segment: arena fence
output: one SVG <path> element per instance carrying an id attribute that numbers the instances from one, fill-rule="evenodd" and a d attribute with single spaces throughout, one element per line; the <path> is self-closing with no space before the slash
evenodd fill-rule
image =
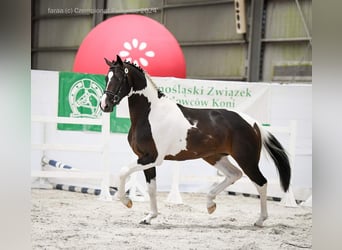
<path id="1" fill-rule="evenodd" d="M 101 134 L 102 139 L 100 144 L 96 145 L 72 144 L 60 144 L 46 143 L 45 140 L 40 144 L 32 144 L 32 149 L 37 150 L 41 150 L 43 155 L 42 160 L 45 164 L 49 164 L 49 159 L 44 157 L 45 151 L 52 150 L 89 152 L 100 153 L 102 158 L 102 167 L 101 171 L 45 171 L 32 171 L 30 176 L 38 178 L 72 178 L 88 180 L 97 180 L 100 184 L 101 189 L 87 189 L 87 187 L 76 187 L 59 184 L 55 184 L 56 188 L 63 190 L 77 191 L 99 195 L 99 200 L 112 200 L 114 192 L 112 187 L 110 187 L 110 163 L 108 159 L 109 151 L 110 126 L 109 119 L 109 114 L 103 113 L 101 119 L 62 117 L 32 116 L 31 121 L 44 124 L 49 123 L 81 124 L 88 125 L 102 125 Z M 205 177 L 180 175 L 180 167 L 178 163 L 175 163 L 173 169 L 173 178 L 170 192 L 166 200 L 172 203 L 182 203 L 182 198 L 179 189 L 179 183 L 186 181 L 194 181 L 192 180 L 219 182 L 225 177 L 218 175 Z M 289 126 L 272 126 L 266 125 L 268 130 L 273 133 L 283 133 L 289 135 L 289 142 L 286 148 L 289 154 L 291 167 L 294 167 L 294 163 L 297 131 L 297 122 L 293 120 Z M 143 201 L 148 200 L 148 196 L 144 187 L 136 181 L 136 174 L 133 174 L 126 186 L 126 190 L 130 190 L 130 197 L 136 201 Z M 250 180 L 244 176 L 239 182 L 246 187 L 242 188 L 231 186 L 226 189 L 229 193 L 251 194 L 255 193 L 254 186 L 252 186 L 253 190 L 249 189 L 248 185 L 244 183 Z M 289 191 L 284 194 L 281 201 L 284 206 L 291 207 L 298 206 L 290 185 Z M 312 195 L 301 205 L 311 206 L 312 202 Z M 55 162 L 60 168 L 69 169 L 73 167 L 61 163 Z M 137 195 L 137 190 L 141 195 Z"/>
<path id="2" fill-rule="evenodd" d="M 85 118 L 59 117 L 35 116 L 31 116 L 31 121 L 45 124 L 48 123 L 59 124 L 57 123 L 70 124 L 97 125 L 101 125 L 101 142 L 97 145 L 71 144 L 54 144 L 46 143 L 43 137 L 43 143 L 39 144 L 32 144 L 32 149 L 42 151 L 42 162 L 49 163 L 50 159 L 44 158 L 45 154 L 45 151 L 51 150 L 72 151 L 89 152 L 100 153 L 102 158 L 102 167 L 101 171 L 33 171 L 31 173 L 31 177 L 35 177 L 40 179 L 45 178 L 71 178 L 89 180 L 97 180 L 100 184 L 101 189 L 90 189 L 86 187 L 77 187 L 64 185 L 64 189 L 62 184 L 54 185 L 55 188 L 72 191 L 82 191 L 87 190 L 87 193 L 92 193 L 98 195 L 100 200 L 112 200 L 114 193 L 113 187 L 110 187 L 110 168 L 109 155 L 110 147 L 109 149 L 110 131 L 110 117 L 109 113 L 102 113 L 101 119 Z M 126 189 L 129 193 L 130 198 L 134 201 L 143 201 L 148 199 L 148 195 L 145 189 L 137 182 L 136 175 L 134 173 L 126 184 Z M 60 163 L 60 167 L 71 170 L 76 170 L 70 166 Z"/>
<path id="3" fill-rule="evenodd" d="M 96 152 L 102 154 L 102 170 L 94 172 L 72 171 L 32 171 L 30 176 L 41 178 L 66 178 L 89 179 L 93 179 L 98 180 L 101 184 L 101 190 L 104 190 L 100 194 L 100 199 L 105 200 L 111 200 L 112 198 L 109 189 L 109 184 L 110 176 L 108 156 L 109 152 L 109 138 L 110 134 L 109 125 L 109 114 L 103 113 L 101 119 L 78 118 L 66 117 L 56 117 L 36 116 L 32 116 L 31 120 L 32 122 L 47 123 L 54 123 L 75 124 L 98 125 L 102 125 L 101 133 L 102 137 L 101 144 L 97 145 L 69 144 L 53 144 L 45 143 L 45 138 L 42 144 L 32 144 L 32 149 L 41 150 L 43 151 L 43 155 L 45 155 L 45 151 L 50 150 Z"/>

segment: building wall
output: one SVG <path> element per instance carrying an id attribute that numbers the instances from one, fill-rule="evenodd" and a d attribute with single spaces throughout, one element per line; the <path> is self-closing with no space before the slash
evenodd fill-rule
<path id="1" fill-rule="evenodd" d="M 32 0 L 32 69 L 39 69 L 71 71 L 75 55 L 79 46 L 84 38 L 93 27 L 102 21 L 113 16 L 128 13 L 141 14 L 152 18 L 165 25 L 173 34 L 180 44 L 186 59 L 187 73 L 188 78 L 256 81 L 299 82 L 297 81 L 311 82 L 312 54 L 311 38 L 312 24 L 312 0 L 299 0 L 299 5 L 293 0 L 269 0 L 261 1 L 262 5 L 256 6 L 251 0 L 246 0 L 247 34 L 237 34 L 236 29 L 234 0 L 226 0 L 205 1 L 197 0 L 145 0 L 141 1 L 125 0 L 112 1 L 104 0 L 88 0 L 82 1 Z M 253 69 L 261 74 L 253 76 L 249 73 Z M 109 13 L 100 13 L 93 10 L 104 9 Z M 259 21 L 253 18 L 255 13 L 261 15 Z M 255 22 L 262 22 L 260 28 L 255 27 Z M 251 56 L 255 51 L 259 53 L 257 57 Z M 256 35 L 252 35 L 252 29 L 256 29 Z"/>

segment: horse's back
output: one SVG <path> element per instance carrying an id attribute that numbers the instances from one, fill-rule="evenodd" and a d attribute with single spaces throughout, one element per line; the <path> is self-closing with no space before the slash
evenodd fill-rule
<path id="1" fill-rule="evenodd" d="M 244 147 L 244 151 L 249 152 L 251 148 L 259 147 L 261 140 L 253 119 L 245 115 L 237 113 L 237 112 L 225 109 L 197 109 L 185 107 L 181 105 L 178 105 L 184 116 L 193 127 L 188 133 L 188 144 L 192 148 L 198 150 L 202 148 L 209 151 L 216 151 L 220 153 L 234 154 L 235 149 L 239 148 L 239 152 L 243 146 Z M 252 153 L 257 157 L 257 154 Z"/>
<path id="2" fill-rule="evenodd" d="M 178 106 L 182 112 L 184 116 L 191 124 L 195 124 L 200 129 L 204 129 L 209 130 L 216 129 L 235 130 L 233 131 L 246 129 L 248 130 L 253 127 L 253 119 L 252 119 L 246 115 L 231 110 L 225 109 L 200 109 L 185 107 L 178 104 Z M 246 117 L 250 118 L 247 121 Z"/>

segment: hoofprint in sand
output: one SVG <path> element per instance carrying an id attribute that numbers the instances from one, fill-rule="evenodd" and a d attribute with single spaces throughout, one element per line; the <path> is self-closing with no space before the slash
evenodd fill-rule
<path id="1" fill-rule="evenodd" d="M 56 190 L 43 190 L 33 189 L 31 214 L 32 228 L 32 249 L 80 249 L 84 250 L 103 249 L 229 249 L 261 250 L 288 249 L 312 249 L 312 208 L 305 207 L 287 208 L 275 201 L 268 201 L 269 217 L 262 228 L 252 226 L 259 213 L 259 202 L 257 198 L 227 195 L 223 193 L 216 198 L 217 208 L 215 212 L 209 215 L 206 208 L 206 193 L 182 193 L 183 204 L 179 205 L 166 203 L 167 193 L 157 193 L 160 215 L 149 225 L 140 225 L 139 222 L 149 210 L 149 202 L 135 202 L 131 209 L 125 208 L 120 201 L 100 201 L 97 196 Z"/>

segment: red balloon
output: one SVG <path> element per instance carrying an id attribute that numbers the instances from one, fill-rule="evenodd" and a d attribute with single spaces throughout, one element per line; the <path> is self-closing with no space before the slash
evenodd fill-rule
<path id="1" fill-rule="evenodd" d="M 97 74 L 106 74 L 108 71 L 108 67 L 103 58 L 105 57 L 110 60 L 116 60 L 117 53 L 124 60 L 128 60 L 137 64 L 152 76 L 169 76 L 182 78 L 186 78 L 186 66 L 184 56 L 180 47 L 177 41 L 174 37 L 163 25 L 152 19 L 141 15 L 121 15 L 108 19 L 101 23 L 91 30 L 82 42 L 77 52 L 74 63 L 73 71 L 78 72 Z"/>

